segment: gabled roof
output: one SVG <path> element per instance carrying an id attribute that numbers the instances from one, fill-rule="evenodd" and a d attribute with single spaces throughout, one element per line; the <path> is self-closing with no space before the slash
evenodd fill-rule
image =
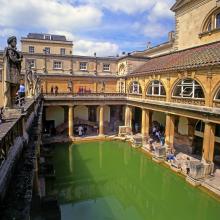
<path id="1" fill-rule="evenodd" d="M 183 6 L 191 1 L 192 0 L 176 0 L 176 2 L 171 8 L 171 10 L 175 12 L 175 11 Z"/>
<path id="2" fill-rule="evenodd" d="M 169 54 L 156 57 L 149 60 L 143 65 L 135 70 L 132 74 L 149 74 L 169 71 L 176 70 L 191 69 L 201 67 L 217 65 L 220 65 L 220 41 L 217 42 L 201 46 L 188 49 L 171 53 Z"/>

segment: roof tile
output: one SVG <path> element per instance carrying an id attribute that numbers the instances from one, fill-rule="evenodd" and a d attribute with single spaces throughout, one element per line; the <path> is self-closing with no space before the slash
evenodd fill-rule
<path id="1" fill-rule="evenodd" d="M 204 66 L 208 66 L 213 65 L 220 64 L 220 41 L 218 42 L 217 42 L 201 46 L 184 50 L 175 52 L 165 55 L 163 55 L 156 57 L 147 60 L 145 64 L 135 70 L 132 74 L 149 74 L 153 72 L 162 72 L 172 70 L 187 69 Z"/>

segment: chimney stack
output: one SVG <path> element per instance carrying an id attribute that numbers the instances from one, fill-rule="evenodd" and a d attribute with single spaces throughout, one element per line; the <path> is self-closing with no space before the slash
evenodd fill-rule
<path id="1" fill-rule="evenodd" d="M 147 49 L 150 49 L 151 47 L 151 42 L 149 42 L 151 41 L 147 42 Z"/>

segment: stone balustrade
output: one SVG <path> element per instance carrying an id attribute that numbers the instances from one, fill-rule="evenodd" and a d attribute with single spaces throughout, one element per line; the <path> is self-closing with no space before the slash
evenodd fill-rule
<path id="1" fill-rule="evenodd" d="M 173 97 L 171 98 L 171 102 L 177 103 L 184 104 L 192 105 L 205 106 L 205 99 L 199 98 L 197 99 L 189 98 Z"/>

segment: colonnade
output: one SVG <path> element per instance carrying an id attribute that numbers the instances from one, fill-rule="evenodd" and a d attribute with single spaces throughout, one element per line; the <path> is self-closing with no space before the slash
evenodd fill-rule
<path id="1" fill-rule="evenodd" d="M 205 126 L 203 138 L 203 142 L 202 159 L 206 161 L 207 162 L 213 162 L 214 156 L 215 136 L 215 130 L 216 124 L 209 122 L 205 122 Z M 172 114 L 168 113 L 165 113 L 166 115 L 165 139 L 166 146 L 167 145 L 170 149 L 174 149 L 174 145 L 175 127 L 175 122 L 176 116 Z M 142 118 L 141 129 L 141 133 L 143 137 L 149 137 L 150 128 L 151 124 L 150 113 L 151 115 L 151 110 L 143 108 L 142 109 Z M 132 106 L 126 106 L 125 113 L 125 126 L 131 126 L 132 120 Z M 193 134 L 190 134 L 191 136 L 194 135 L 194 128 L 193 130 Z M 192 133 L 192 129 L 191 128 L 190 133 Z"/>
<path id="2" fill-rule="evenodd" d="M 68 131 L 69 137 L 74 137 L 74 106 L 69 106 L 68 113 Z M 104 105 L 100 105 L 99 108 L 99 135 L 102 136 L 104 135 Z"/>
<path id="3" fill-rule="evenodd" d="M 202 157 L 205 161 L 210 162 L 214 161 L 213 160 L 214 155 L 215 135 L 215 123 L 205 122 L 205 126 L 203 138 L 203 150 Z M 167 113 L 166 112 L 166 117 L 165 138 L 165 142 L 168 147 L 173 150 L 174 146 L 175 124 L 175 117 L 177 116 Z M 143 137 L 149 137 L 151 122 L 150 116 L 151 112 L 151 110 L 143 108 L 142 109 L 142 114 L 141 133 Z M 68 131 L 70 137 L 74 137 L 74 122 L 73 124 L 74 118 L 74 106 L 69 106 L 68 113 Z M 102 136 L 105 134 L 104 127 L 104 105 L 100 105 L 99 108 L 99 135 Z M 133 127 L 132 126 L 132 106 L 126 105 L 125 108 L 125 126 Z"/>

